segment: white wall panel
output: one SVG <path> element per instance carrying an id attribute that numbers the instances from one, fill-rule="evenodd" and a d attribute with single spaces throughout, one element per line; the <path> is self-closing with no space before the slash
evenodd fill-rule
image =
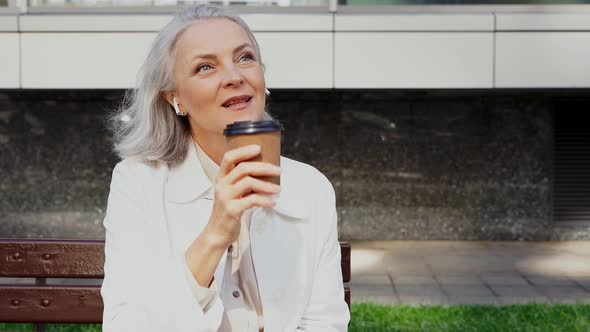
<path id="1" fill-rule="evenodd" d="M 106 31 L 116 31 L 123 32 L 128 31 L 157 32 L 172 19 L 174 15 L 99 15 L 95 14 L 63 15 L 54 14 L 52 15 L 27 15 L 21 16 L 21 31 L 34 32 L 44 31 L 57 32 L 63 31 L 74 32 L 93 31 L 97 32 Z M 243 14 L 240 15 L 253 31 L 332 31 L 332 14 Z"/>
<path id="2" fill-rule="evenodd" d="M 34 32 L 47 31 L 51 32 L 104 31 L 116 31 L 120 32 L 131 31 L 156 32 L 172 19 L 172 15 L 94 15 L 90 14 L 66 15 L 24 15 L 20 17 L 20 23 L 21 31 L 28 32 Z"/>
<path id="3" fill-rule="evenodd" d="M 332 14 L 242 14 L 240 15 L 253 31 L 332 31 Z"/>
<path id="4" fill-rule="evenodd" d="M 507 33 L 497 33 L 496 48 L 496 87 L 504 88 L 511 87 L 590 87 L 590 32 L 519 32 Z"/>
<path id="5" fill-rule="evenodd" d="M 403 14 L 393 14 L 383 15 L 377 14 L 371 15 L 349 14 L 335 15 L 335 30 L 338 31 L 493 31 L 494 27 L 494 18 L 491 13 L 487 14 L 416 14 L 407 13 Z"/>
<path id="6" fill-rule="evenodd" d="M 445 13 L 336 14 L 333 22 L 331 14 L 290 13 L 280 14 L 242 14 L 260 40 L 269 88 L 472 88 L 513 87 L 590 87 L 590 14 L 573 13 L 497 13 L 495 50 L 493 13 Z M 19 17 L 6 15 L 0 17 L 0 87 L 11 88 L 127 88 L 134 85 L 136 74 L 157 31 L 171 19 L 171 15 L 90 14 L 48 15 L 23 15 Z"/>
<path id="7" fill-rule="evenodd" d="M 19 67 L 20 58 L 19 51 L 19 33 L 0 33 L 0 88 L 20 88 Z"/>
<path id="8" fill-rule="evenodd" d="M 262 59 L 266 67 L 266 80 L 269 88 L 332 88 L 332 61 L 333 57 L 332 48 L 332 33 L 298 33 L 294 32 L 284 33 L 260 32 L 255 34 L 261 48 Z"/>
<path id="9" fill-rule="evenodd" d="M 22 88 L 127 88 L 134 85 L 137 73 L 146 56 L 149 47 L 155 35 L 151 33 L 22 33 Z"/>
<path id="10" fill-rule="evenodd" d="M 498 31 L 509 30 L 543 30 L 547 31 L 570 30 L 590 30 L 590 13 L 505 13 L 498 13 L 496 16 L 496 27 Z"/>
<path id="11" fill-rule="evenodd" d="M 144 60 L 151 42 L 155 35 L 151 33 L 27 33 L 22 35 L 22 59 L 23 63 L 22 82 L 24 88 L 129 88 L 135 84 L 136 74 Z M 269 88 L 292 88 L 297 87 L 320 88 L 332 88 L 332 45 L 330 33 L 260 33 L 255 34 L 260 44 L 266 69 L 267 84 Z"/>
<path id="12" fill-rule="evenodd" d="M 15 15 L 0 15 L 0 31 L 9 32 L 14 32 L 18 31 L 18 27 L 17 16 Z"/>
<path id="13" fill-rule="evenodd" d="M 493 33 L 395 33 L 391 32 L 375 33 L 342 32 L 335 35 L 335 88 L 491 88 L 493 84 Z"/>

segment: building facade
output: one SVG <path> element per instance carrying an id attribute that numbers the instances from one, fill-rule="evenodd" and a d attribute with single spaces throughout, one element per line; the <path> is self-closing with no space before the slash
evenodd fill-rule
<path id="1" fill-rule="evenodd" d="M 538 5 L 469 4 L 465 5 L 398 5 L 322 2 L 259 2 L 227 3 L 249 23 L 260 44 L 270 91 L 270 112 L 285 124 L 283 154 L 314 165 L 330 178 L 337 192 L 341 238 L 349 240 L 432 239 L 542 240 L 557 239 L 590 239 L 589 131 L 582 123 L 590 102 L 590 9 L 586 4 Z M 0 236 L 100 238 L 111 169 L 117 160 L 110 150 L 111 142 L 104 128 L 105 113 L 116 106 L 125 90 L 133 87 L 136 73 L 156 32 L 169 20 L 178 2 L 162 2 L 62 1 L 7 2 L 0 15 L 0 143 L 1 164 Z"/>

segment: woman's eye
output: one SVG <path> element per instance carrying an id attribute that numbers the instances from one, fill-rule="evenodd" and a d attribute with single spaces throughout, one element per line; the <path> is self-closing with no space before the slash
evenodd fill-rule
<path id="1" fill-rule="evenodd" d="M 240 57 L 240 61 L 249 61 L 254 60 L 254 57 L 249 53 L 247 53 L 245 54 Z"/>
<path id="2" fill-rule="evenodd" d="M 197 67 L 196 72 L 198 73 L 203 71 L 204 70 L 208 70 L 212 68 L 210 65 L 206 64 L 204 65 L 200 65 L 202 66 Z"/>

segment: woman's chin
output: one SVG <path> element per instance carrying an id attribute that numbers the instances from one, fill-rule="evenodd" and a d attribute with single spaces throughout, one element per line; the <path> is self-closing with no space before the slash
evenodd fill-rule
<path id="1" fill-rule="evenodd" d="M 263 119 L 263 113 L 257 112 L 252 112 L 248 110 L 240 110 L 242 111 L 234 112 L 231 114 L 229 123 L 231 123 L 239 121 L 258 121 Z"/>

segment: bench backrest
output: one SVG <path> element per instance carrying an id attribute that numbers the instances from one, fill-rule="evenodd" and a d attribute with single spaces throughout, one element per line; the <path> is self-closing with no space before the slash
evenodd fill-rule
<path id="1" fill-rule="evenodd" d="M 99 285 L 48 285 L 45 278 L 101 279 L 104 277 L 104 241 L 16 239 L 0 239 L 0 278 L 34 278 L 32 282 L 22 283 L 23 279 L 14 284 L 0 284 L 0 322 L 27 323 L 102 323 L 103 304 Z M 341 241 L 341 263 L 344 283 L 350 282 L 350 244 Z M 350 288 L 345 284 L 345 298 L 350 308 Z"/>

